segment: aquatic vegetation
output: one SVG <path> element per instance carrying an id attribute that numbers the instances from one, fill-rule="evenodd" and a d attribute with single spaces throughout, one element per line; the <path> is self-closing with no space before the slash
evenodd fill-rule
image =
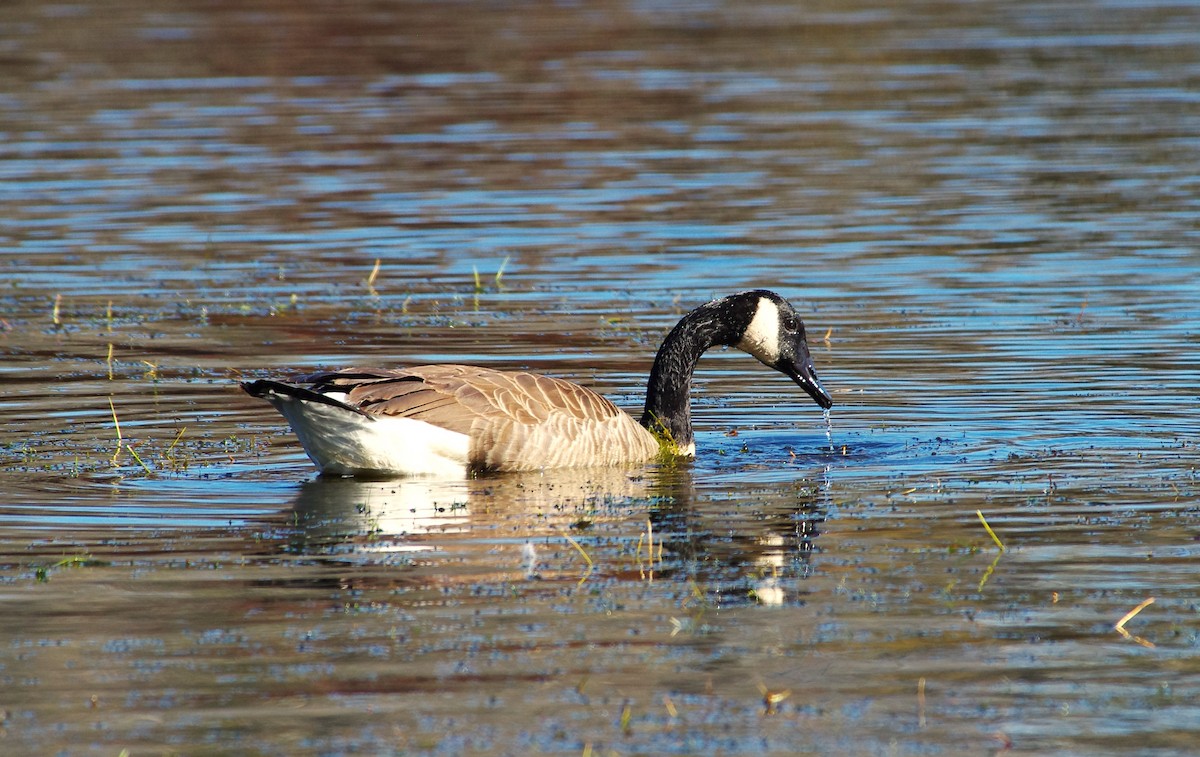
<path id="1" fill-rule="evenodd" d="M 1131 640 L 1147 648 L 1155 648 L 1154 644 L 1138 636 L 1135 636 L 1125 629 L 1125 625 L 1147 607 L 1155 602 L 1155 597 L 1148 597 L 1124 615 L 1115 623 L 1113 627 L 1123 638 Z"/>
<path id="2" fill-rule="evenodd" d="M 511 259 L 511 256 L 506 256 L 498 268 L 493 278 L 493 285 L 496 290 L 502 289 L 502 279 L 504 271 Z M 473 279 L 474 283 L 474 292 L 476 295 L 481 294 L 487 291 L 487 287 L 483 282 L 479 272 L 477 266 L 472 266 Z M 478 306 L 478 301 L 475 305 Z"/>
<path id="3" fill-rule="evenodd" d="M 1006 547 L 988 523 L 981 510 L 976 510 L 976 515 L 986 531 L 1001 552 L 1006 551 Z"/>
<path id="4" fill-rule="evenodd" d="M 592 559 L 588 553 L 579 542 L 564 531 L 561 534 L 567 541 L 581 556 L 584 560 L 586 565 L 586 570 L 579 580 L 577 584 L 581 585 L 585 582 L 595 569 L 595 565 Z"/>
<path id="5" fill-rule="evenodd" d="M 49 582 L 52 572 L 66 568 L 77 568 L 92 565 L 99 565 L 104 564 L 92 558 L 89 554 L 84 553 L 65 557 L 51 564 L 34 567 L 34 576 L 36 581 L 40 583 Z"/>

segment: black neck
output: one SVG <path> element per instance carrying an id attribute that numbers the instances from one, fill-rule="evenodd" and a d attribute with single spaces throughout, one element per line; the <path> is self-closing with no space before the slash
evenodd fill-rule
<path id="1" fill-rule="evenodd" d="M 690 385 L 693 373 L 699 359 L 706 350 L 717 345 L 734 345 L 740 340 L 742 330 L 721 315 L 713 302 L 687 314 L 670 332 L 657 353 L 649 379 L 644 413 L 640 420 L 641 425 L 655 433 L 665 435 L 668 440 L 683 449 L 694 442 L 690 413 Z"/>

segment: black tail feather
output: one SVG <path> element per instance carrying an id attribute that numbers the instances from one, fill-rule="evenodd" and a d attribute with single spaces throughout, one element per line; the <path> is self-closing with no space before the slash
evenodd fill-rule
<path id="1" fill-rule="evenodd" d="M 330 388 L 334 388 L 344 391 L 349 391 L 354 388 L 366 384 L 376 385 L 401 381 L 405 382 L 418 381 L 423 381 L 423 377 L 411 375 L 394 375 L 387 371 L 380 371 L 347 369 L 339 371 L 317 373 L 301 377 L 297 381 L 311 385 L 314 391 L 318 392 Z"/>
<path id="2" fill-rule="evenodd" d="M 303 401 L 318 402 L 350 411 L 369 418 L 372 417 L 361 409 L 307 388 L 271 380 L 258 380 L 251 382 L 242 382 L 239 386 L 251 396 L 264 399 L 269 399 L 269 395 L 274 394 L 288 396 Z"/>

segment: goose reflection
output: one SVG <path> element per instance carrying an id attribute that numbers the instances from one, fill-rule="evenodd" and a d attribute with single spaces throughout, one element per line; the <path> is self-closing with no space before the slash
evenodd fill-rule
<path id="1" fill-rule="evenodd" d="M 732 496 L 713 496 L 687 488 L 676 493 L 671 506 L 656 508 L 649 513 L 654 529 L 663 535 L 664 564 L 675 566 L 675 574 L 723 594 L 720 602 L 749 597 L 765 605 L 777 605 L 798 598 L 799 582 L 811 576 L 830 502 L 830 481 L 827 468 L 810 478 L 798 479 L 792 486 L 768 488 L 752 497 L 741 491 Z"/>
<path id="2" fill-rule="evenodd" d="M 456 534 L 470 533 L 506 540 L 530 538 L 568 531 L 599 518 L 614 517 L 630 502 L 653 499 L 656 483 L 644 469 L 571 469 L 537 473 L 504 474 L 470 479 L 436 479 L 412 478 L 384 480 L 321 477 L 304 483 L 292 507 L 299 542 L 292 545 L 300 551 L 322 550 L 337 542 L 366 552 L 434 550 L 436 544 Z"/>
<path id="3" fill-rule="evenodd" d="M 789 487 L 773 487 L 753 499 L 738 491 L 697 489 L 690 468 L 685 467 L 560 470 L 465 479 L 422 479 L 372 480 L 321 477 L 304 483 L 293 505 L 290 552 L 304 554 L 337 554 L 348 560 L 449 550 L 471 550 L 471 560 L 493 560 L 490 569 L 532 578 L 542 576 L 540 567 L 554 568 L 563 579 L 578 580 L 579 553 L 565 544 L 570 537 L 592 553 L 597 578 L 630 579 L 645 576 L 645 556 L 640 540 L 648 536 L 654 547 L 653 574 L 660 579 L 689 580 L 719 595 L 719 601 L 749 596 L 764 604 L 780 604 L 798 596 L 797 582 L 810 575 L 828 499 L 828 478 L 806 478 Z"/>
<path id="4" fill-rule="evenodd" d="M 294 524 L 299 527 L 297 534 L 310 548 L 317 549 L 339 541 L 362 542 L 355 547 L 372 551 L 389 550 L 428 550 L 415 538 L 397 539 L 393 537 L 419 537 L 423 535 L 461 533 L 469 529 L 469 482 L 410 479 L 394 481 L 328 478 L 322 477 L 304 483 L 293 505 Z M 380 537 L 391 537 L 386 546 L 378 543 Z"/>

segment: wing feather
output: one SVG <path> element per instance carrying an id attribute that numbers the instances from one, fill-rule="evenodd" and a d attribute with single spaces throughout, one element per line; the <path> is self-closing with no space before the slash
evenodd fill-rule
<path id="1" fill-rule="evenodd" d="M 370 415 L 407 417 L 469 436 L 471 464 L 478 468 L 501 470 L 533 470 L 548 467 L 616 464 L 649 460 L 658 453 L 658 444 L 652 435 L 610 401 L 580 385 L 543 375 L 458 365 L 437 365 L 398 369 L 348 369 L 308 378 L 321 393 L 345 393 L 345 402 Z"/>

